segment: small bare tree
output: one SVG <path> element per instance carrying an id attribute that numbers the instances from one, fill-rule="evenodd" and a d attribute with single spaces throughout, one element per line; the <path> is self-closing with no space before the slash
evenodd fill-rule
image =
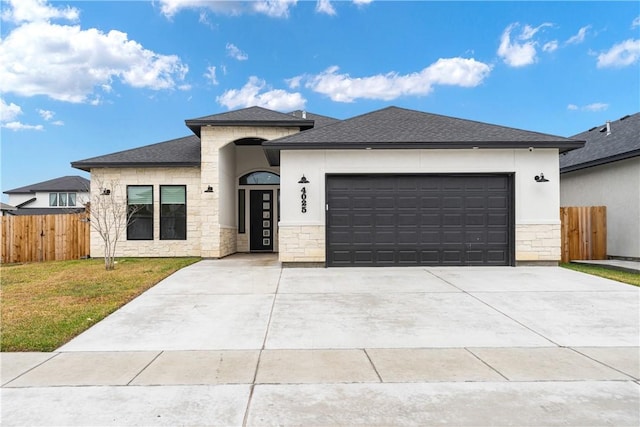
<path id="1" fill-rule="evenodd" d="M 104 244 L 104 261 L 106 270 L 113 270 L 115 267 L 115 259 L 117 244 L 119 240 L 128 227 L 132 222 L 133 213 L 127 203 L 126 195 L 121 186 L 118 180 L 103 180 L 92 178 L 92 186 L 94 190 L 90 196 L 90 202 L 86 204 L 88 218 L 91 228 L 99 234 Z"/>

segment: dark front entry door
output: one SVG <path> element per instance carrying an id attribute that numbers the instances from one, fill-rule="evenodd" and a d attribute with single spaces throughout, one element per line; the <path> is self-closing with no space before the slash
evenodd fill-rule
<path id="1" fill-rule="evenodd" d="M 273 190 L 250 190 L 250 250 L 253 252 L 273 252 L 273 202 Z"/>

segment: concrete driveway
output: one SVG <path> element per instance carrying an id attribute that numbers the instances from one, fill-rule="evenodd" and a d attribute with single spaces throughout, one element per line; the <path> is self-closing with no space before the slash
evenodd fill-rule
<path id="1" fill-rule="evenodd" d="M 178 272 L 53 353 L 2 353 L 2 425 L 538 425 L 640 425 L 640 289 L 564 269 L 547 267 L 487 268 L 283 269 L 271 255 L 237 255 L 221 260 L 206 260 Z"/>

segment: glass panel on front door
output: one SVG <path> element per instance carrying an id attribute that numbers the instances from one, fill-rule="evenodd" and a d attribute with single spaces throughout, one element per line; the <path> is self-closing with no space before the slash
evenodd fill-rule
<path id="1" fill-rule="evenodd" d="M 250 190 L 250 250 L 258 252 L 260 251 L 269 252 L 273 252 L 273 190 Z"/>

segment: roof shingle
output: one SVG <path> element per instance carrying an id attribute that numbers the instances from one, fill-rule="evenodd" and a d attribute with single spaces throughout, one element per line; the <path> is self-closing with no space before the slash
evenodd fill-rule
<path id="1" fill-rule="evenodd" d="M 200 166 L 201 157 L 200 146 L 200 139 L 194 135 L 188 136 L 137 148 L 78 161 L 72 162 L 72 167 L 87 171 L 94 167 L 149 167 L 172 166 Z"/>
<path id="2" fill-rule="evenodd" d="M 67 191 L 80 192 L 89 190 L 90 182 L 87 178 L 75 175 L 77 176 L 66 176 L 53 179 L 26 186 L 4 191 L 5 194 L 33 194 L 37 192 L 62 191 L 63 192 Z"/>
<path id="3" fill-rule="evenodd" d="M 640 112 L 624 117 L 618 120 L 610 122 L 610 129 L 611 133 L 607 135 L 606 124 L 599 126 L 578 134 L 572 137 L 586 141 L 584 147 L 563 154 L 560 158 L 560 173 L 568 172 L 633 157 L 640 155 Z"/>

